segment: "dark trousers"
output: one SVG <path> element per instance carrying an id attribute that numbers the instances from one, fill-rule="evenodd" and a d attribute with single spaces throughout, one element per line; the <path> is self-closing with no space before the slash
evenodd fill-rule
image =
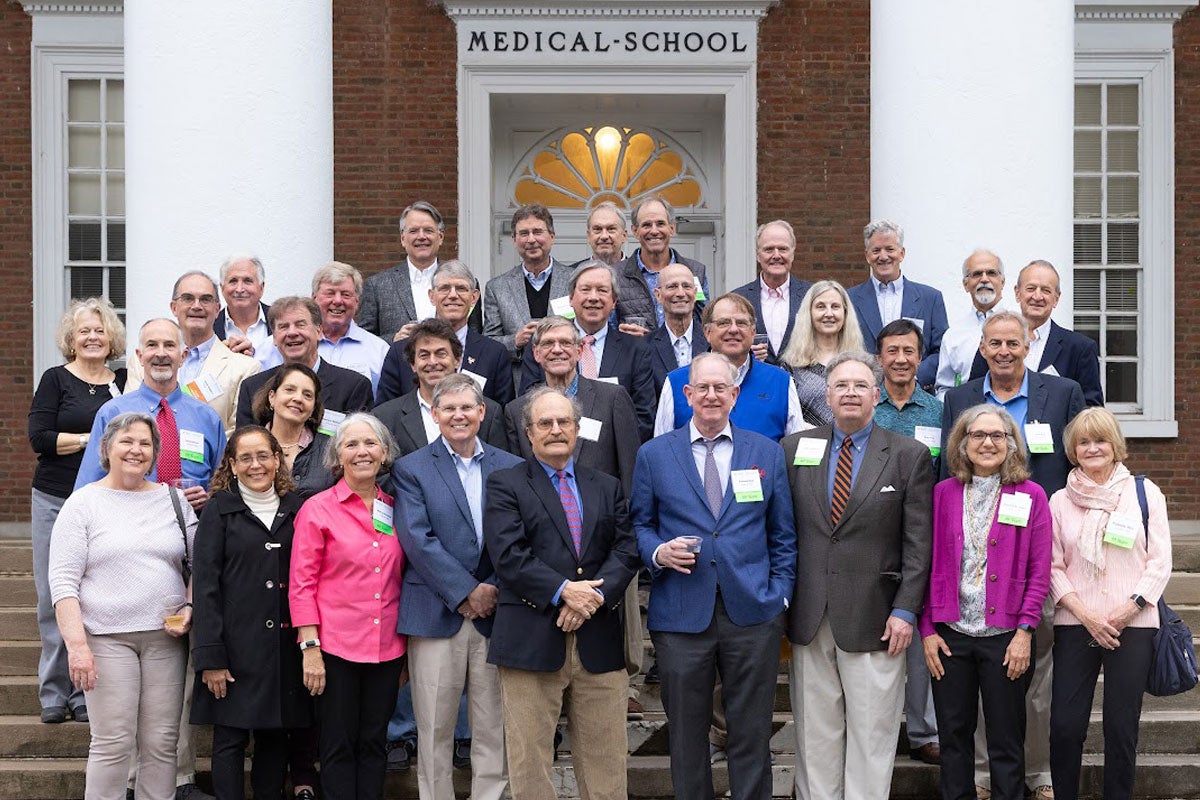
<path id="1" fill-rule="evenodd" d="M 315 722 L 311 726 L 303 728 L 294 728 L 285 730 L 287 738 L 286 748 L 288 764 L 292 787 L 306 786 L 314 788 L 318 785 L 319 776 L 316 769 L 316 764 L 318 757 L 318 727 Z"/>
<path id="2" fill-rule="evenodd" d="M 326 653 L 323 657 L 326 674 L 326 687 L 316 704 L 320 727 L 319 740 L 321 785 L 324 800 L 378 800 L 382 798 L 386 763 L 385 750 L 386 728 L 394 703 L 402 667 L 403 658 L 380 663 L 360 663 L 348 661 Z"/>
<path id="3" fill-rule="evenodd" d="M 219 800 L 245 800 L 244 765 L 246 749 L 251 734 L 251 730 L 214 724 L 212 746 L 212 778 L 215 797 Z M 282 729 L 254 729 L 254 752 L 251 771 L 251 786 L 255 800 L 279 800 L 283 793 L 286 762 L 286 732 Z"/>
<path id="4" fill-rule="evenodd" d="M 714 683 L 719 672 L 723 687 L 728 733 L 727 755 L 731 796 L 740 800 L 771 800 L 770 736 L 784 615 L 759 625 L 743 627 L 732 623 L 718 594 L 713 619 L 705 631 L 693 634 L 652 631 L 661 680 L 661 695 L 668 719 L 672 779 L 675 797 L 693 800 L 712 800 L 714 793 L 708 747 L 708 731 L 712 716 Z"/>
<path id="5" fill-rule="evenodd" d="M 1126 628 L 1119 637 L 1120 646 L 1114 650 L 1088 645 L 1092 638 L 1083 625 L 1055 626 L 1054 662 L 1055 666 L 1052 687 L 1050 730 L 1050 757 L 1054 793 L 1059 800 L 1074 800 L 1079 792 L 1081 764 L 1095 687 L 1100 670 L 1104 670 L 1103 721 L 1104 754 L 1103 797 L 1107 800 L 1120 800 L 1133 796 L 1140 713 L 1153 650 L 1154 628 Z"/>
<path id="6" fill-rule="evenodd" d="M 941 771 L 942 797 L 946 800 L 966 800 L 976 798 L 974 775 L 974 734 L 977 723 L 979 701 L 982 697 L 990 768 L 992 797 L 996 800 L 1023 800 L 1025 795 L 1024 776 L 1024 744 L 1026 724 L 1025 699 L 1035 668 L 1036 642 L 1031 642 L 1031 663 L 1026 672 L 1015 681 L 1009 679 L 1003 661 L 1014 632 L 982 637 L 965 636 L 942 623 L 936 628 L 951 651 L 951 656 L 940 655 L 945 675 L 932 683 L 942 758 Z"/>

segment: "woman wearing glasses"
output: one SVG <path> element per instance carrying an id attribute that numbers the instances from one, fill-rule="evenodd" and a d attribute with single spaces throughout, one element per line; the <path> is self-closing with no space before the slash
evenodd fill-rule
<path id="1" fill-rule="evenodd" d="M 974 797 L 974 735 L 981 696 L 984 711 L 993 797 L 997 800 L 1022 800 L 1024 793 L 1025 696 L 1034 668 L 1033 635 L 1049 590 L 1052 530 L 1050 510 L 1043 489 L 1029 479 L 1024 445 L 1012 416 L 995 405 L 981 404 L 966 410 L 953 425 L 944 454 L 952 477 L 935 486 L 931 579 L 920 626 L 926 662 L 934 681 L 933 692 L 942 755 L 941 784 L 943 798 Z"/>
<path id="2" fill-rule="evenodd" d="M 837 281 L 823 280 L 817 282 L 807 291 L 797 312 L 792 335 L 787 346 L 780 356 L 780 365 L 791 371 L 806 422 L 814 426 L 830 424 L 834 419 L 826 398 L 826 366 L 832 358 L 842 352 L 863 350 L 863 342 L 861 330 L 853 307 L 844 288 Z"/>

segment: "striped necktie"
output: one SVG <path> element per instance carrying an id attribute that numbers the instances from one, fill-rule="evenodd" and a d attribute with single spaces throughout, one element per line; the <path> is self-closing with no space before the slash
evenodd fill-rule
<path id="1" fill-rule="evenodd" d="M 842 444 L 838 458 L 831 501 L 831 522 L 836 527 L 847 504 L 852 485 L 853 465 L 853 444 L 850 436 L 846 436 Z"/>

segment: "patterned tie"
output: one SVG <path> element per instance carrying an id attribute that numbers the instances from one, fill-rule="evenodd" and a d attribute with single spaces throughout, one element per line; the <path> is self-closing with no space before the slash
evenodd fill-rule
<path id="1" fill-rule="evenodd" d="M 777 288 L 768 287 L 768 298 L 775 299 L 782 299 L 783 295 L 781 289 Z"/>
<path id="2" fill-rule="evenodd" d="M 580 510 L 575 497 L 570 488 L 565 471 L 557 470 L 555 474 L 557 478 L 560 499 L 568 524 L 577 557 L 581 555 L 581 531 L 582 527 Z"/>
<path id="3" fill-rule="evenodd" d="M 595 341 L 595 337 L 591 335 L 587 335 L 582 338 L 583 346 L 580 360 L 581 370 L 581 374 L 586 378 L 594 380 L 598 378 L 598 366 L 596 362 L 593 346 Z"/>
<path id="4" fill-rule="evenodd" d="M 161 398 L 157 414 L 156 421 L 161 442 L 161 449 L 158 461 L 157 475 L 158 481 L 168 483 L 182 477 L 179 436 L 175 417 L 171 408 L 167 402 L 166 398 Z"/>
<path id="5" fill-rule="evenodd" d="M 851 489 L 853 465 L 853 446 L 851 437 L 847 436 L 843 442 L 838 458 L 831 501 L 831 521 L 836 527 L 846 506 Z"/>
<path id="6" fill-rule="evenodd" d="M 710 440 L 702 439 L 703 444 L 706 448 L 704 478 L 705 495 L 714 518 L 719 518 L 724 492 L 714 455 L 714 451 L 719 439 Z"/>

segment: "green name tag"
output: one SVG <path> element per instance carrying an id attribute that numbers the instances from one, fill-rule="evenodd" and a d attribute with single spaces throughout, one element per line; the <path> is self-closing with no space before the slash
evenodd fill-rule
<path id="1" fill-rule="evenodd" d="M 1116 515 L 1110 515 L 1103 540 L 1106 543 L 1124 549 L 1131 549 L 1137 537 L 1142 534 L 1142 528 L 1140 520 L 1135 520 L 1127 517 Z"/>
<path id="2" fill-rule="evenodd" d="M 742 470 L 731 470 L 730 479 L 734 492 L 736 502 L 761 502 L 764 498 L 761 482 L 761 477 L 758 469 L 746 469 Z"/>
<path id="3" fill-rule="evenodd" d="M 394 534 L 394 510 L 392 506 L 378 499 L 376 499 L 373 505 L 373 526 L 375 530 L 382 534 L 390 536 Z"/>
<path id="4" fill-rule="evenodd" d="M 824 439 L 802 437 L 798 441 L 793 463 L 797 466 L 819 466 L 824 455 L 826 443 Z"/>
<path id="5" fill-rule="evenodd" d="M 707 298 L 702 286 L 702 282 L 698 276 L 694 276 L 693 280 L 696 290 L 696 301 L 701 302 L 705 302 Z"/>
<path id="6" fill-rule="evenodd" d="M 204 439 L 201 433 L 184 429 L 179 429 L 180 455 L 181 459 L 203 464 L 204 458 Z"/>

